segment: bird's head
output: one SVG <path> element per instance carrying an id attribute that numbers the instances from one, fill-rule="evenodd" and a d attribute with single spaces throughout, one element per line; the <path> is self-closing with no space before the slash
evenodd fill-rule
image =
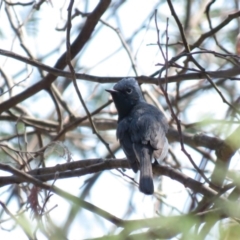
<path id="1" fill-rule="evenodd" d="M 116 107 L 119 115 L 119 119 L 121 119 L 125 117 L 131 110 L 136 104 L 142 101 L 146 101 L 144 99 L 137 81 L 133 78 L 124 78 L 114 85 L 113 89 L 109 90 L 105 90 L 107 91 L 111 94 Z"/>

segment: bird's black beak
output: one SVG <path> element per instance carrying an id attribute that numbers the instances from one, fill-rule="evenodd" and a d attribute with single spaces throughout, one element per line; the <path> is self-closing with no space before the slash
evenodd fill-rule
<path id="1" fill-rule="evenodd" d="M 110 92 L 108 93 L 112 94 L 119 92 L 113 89 L 105 89 L 105 91 Z"/>

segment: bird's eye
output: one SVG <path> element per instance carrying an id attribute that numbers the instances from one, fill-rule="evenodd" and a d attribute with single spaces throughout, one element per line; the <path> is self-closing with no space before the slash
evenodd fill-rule
<path id="1" fill-rule="evenodd" d="M 131 88 L 127 88 L 126 91 L 129 95 L 130 94 L 132 93 L 132 89 Z"/>

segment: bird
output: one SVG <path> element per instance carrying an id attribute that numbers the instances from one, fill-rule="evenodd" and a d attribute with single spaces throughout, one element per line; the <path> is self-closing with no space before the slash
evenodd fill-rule
<path id="1" fill-rule="evenodd" d="M 110 93 L 118 113 L 118 122 L 116 134 L 122 148 L 126 156 L 132 170 L 136 173 L 140 169 L 139 191 L 147 195 L 151 195 L 154 193 L 154 189 L 152 167 L 152 158 L 159 162 L 166 158 L 169 146 L 166 136 L 168 129 L 168 123 L 166 118 L 162 112 L 156 107 L 146 102 L 143 96 L 140 88 L 135 78 L 123 78 L 114 85 L 113 89 L 106 89 L 106 91 Z"/>

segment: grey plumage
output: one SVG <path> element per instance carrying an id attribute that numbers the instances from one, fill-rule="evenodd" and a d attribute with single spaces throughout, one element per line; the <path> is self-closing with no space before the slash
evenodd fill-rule
<path id="1" fill-rule="evenodd" d="M 146 194 L 153 194 L 154 190 L 151 161 L 153 157 L 157 160 L 161 161 L 165 158 L 168 152 L 168 142 L 165 135 L 166 135 L 168 128 L 168 123 L 163 113 L 154 106 L 147 103 L 146 102 L 143 97 L 139 86 L 137 82 L 134 78 L 124 78 L 114 85 L 113 90 L 106 90 L 111 93 L 113 100 L 117 109 L 119 118 L 118 117 L 117 137 L 133 171 L 136 172 L 140 169 L 140 176 L 139 187 L 140 191 Z"/>

